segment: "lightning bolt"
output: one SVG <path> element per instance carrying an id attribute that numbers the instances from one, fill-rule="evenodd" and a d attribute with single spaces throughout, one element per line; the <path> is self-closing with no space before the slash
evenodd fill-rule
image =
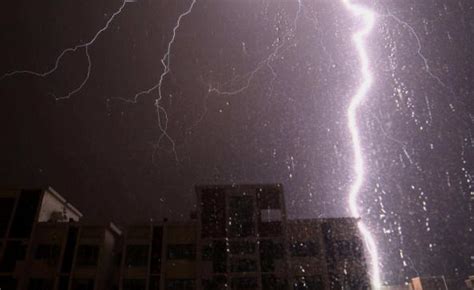
<path id="1" fill-rule="evenodd" d="M 351 135 L 354 157 L 354 162 L 353 169 L 355 177 L 349 191 L 349 207 L 351 214 L 355 217 L 360 217 L 360 213 L 358 207 L 357 202 L 364 179 L 365 171 L 364 166 L 364 162 L 359 131 L 357 124 L 357 110 L 366 97 L 373 82 L 372 74 L 370 70 L 369 59 L 365 43 L 365 38 L 369 35 L 373 28 L 375 21 L 375 13 L 366 7 L 354 3 L 349 0 L 341 0 L 347 10 L 356 16 L 362 18 L 364 24 L 362 28 L 353 34 L 353 40 L 359 57 L 360 65 L 360 71 L 362 75 L 362 82 L 350 102 L 347 112 L 348 127 Z M 365 241 L 371 260 L 371 276 L 373 288 L 377 288 L 381 286 L 378 251 L 375 241 L 370 231 L 361 219 L 359 220 L 358 227 Z"/>
<path id="2" fill-rule="evenodd" d="M 163 71 L 160 76 L 158 82 L 149 88 L 136 93 L 131 99 L 121 98 L 115 98 L 128 103 L 136 104 L 141 96 L 147 95 L 157 90 L 159 95 L 155 98 L 154 103 L 156 113 L 157 123 L 160 131 L 160 135 L 155 145 L 155 152 L 159 147 L 163 138 L 164 138 L 170 142 L 176 163 L 179 161 L 176 149 L 176 144 L 173 138 L 168 134 L 168 122 L 169 120 L 168 115 L 164 107 L 160 103 L 163 98 L 163 83 L 166 77 L 171 72 L 170 63 L 171 51 L 176 38 L 177 32 L 181 25 L 182 19 L 191 13 L 197 0 L 192 0 L 188 8 L 182 13 L 178 17 L 172 31 L 172 36 L 167 45 L 167 49 L 161 59 L 161 63 L 163 68 Z"/>
<path id="3" fill-rule="evenodd" d="M 275 60 L 289 49 L 295 46 L 295 44 L 291 44 L 287 45 L 287 43 L 294 39 L 296 35 L 297 25 L 304 7 L 302 0 L 296 0 L 296 4 L 298 5 L 295 17 L 293 21 L 293 26 L 282 37 L 278 37 L 273 43 L 274 49 L 264 59 L 257 63 L 257 64 L 253 70 L 232 80 L 232 81 L 236 79 L 243 82 L 240 87 L 233 89 L 223 89 L 217 88 L 211 85 L 209 86 L 208 93 L 213 93 L 222 96 L 232 96 L 240 94 L 249 88 L 257 73 L 266 67 L 271 72 L 272 76 L 270 83 L 271 90 L 273 90 L 273 82 L 277 79 L 277 75 L 271 63 Z M 230 83 L 228 82 L 218 87 L 224 87 Z"/>
<path id="4" fill-rule="evenodd" d="M 31 70 L 18 70 L 9 72 L 0 77 L 0 81 L 13 76 L 25 74 L 34 76 L 44 78 L 48 76 L 57 71 L 62 59 L 66 54 L 78 51 L 80 49 L 84 49 L 85 54 L 88 62 L 88 66 L 86 74 L 83 80 L 80 85 L 63 96 L 59 97 L 54 96 L 56 100 L 68 99 L 72 96 L 77 93 L 82 89 L 89 79 L 91 71 L 92 63 L 91 58 L 89 52 L 89 47 L 97 40 L 101 33 L 102 33 L 108 29 L 111 23 L 115 18 L 118 15 L 122 12 L 127 2 L 131 2 L 128 0 L 124 0 L 119 8 L 112 15 L 107 21 L 105 25 L 99 30 L 95 33 L 91 40 L 85 43 L 76 45 L 76 46 L 65 49 L 60 54 L 56 59 L 54 66 L 50 69 L 43 72 L 39 72 Z"/>
<path id="5" fill-rule="evenodd" d="M 389 17 L 393 19 L 398 23 L 404 27 L 412 34 L 415 39 L 417 43 L 417 52 L 418 56 L 422 59 L 423 63 L 423 67 L 426 73 L 433 79 L 441 86 L 444 88 L 449 89 L 445 83 L 441 80 L 441 78 L 433 73 L 429 64 L 428 58 L 423 54 L 423 50 L 422 45 L 420 38 L 413 27 L 405 21 L 404 21 L 397 17 L 389 11 L 387 15 L 382 15 L 388 17 Z"/>

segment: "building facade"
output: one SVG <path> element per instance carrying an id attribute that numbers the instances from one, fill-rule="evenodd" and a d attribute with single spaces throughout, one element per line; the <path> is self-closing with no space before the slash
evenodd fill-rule
<path id="1" fill-rule="evenodd" d="M 282 185 L 278 184 L 258 185 L 221 185 L 197 186 L 196 191 L 198 199 L 197 262 L 199 266 L 195 289 L 309 289 L 369 289 L 369 282 L 362 241 L 359 236 L 357 228 L 357 220 L 351 218 L 335 219 L 291 220 L 287 219 Z"/>
<path id="2" fill-rule="evenodd" d="M 5 189 L 0 191 L 0 286 L 4 289 L 15 289 L 18 287 L 26 287 L 25 284 L 28 267 L 25 262 L 27 258 L 33 252 L 32 241 L 32 234 L 36 229 L 39 223 L 51 220 L 60 223 L 72 220 L 77 222 L 83 215 L 55 191 L 51 188 L 45 189 Z"/>
<path id="3" fill-rule="evenodd" d="M 169 222 L 155 223 L 147 225 L 131 226 L 127 228 L 123 245 L 123 256 L 120 273 L 120 290 L 130 290 L 147 289 L 151 290 L 168 289 L 194 289 L 197 276 L 196 271 L 198 267 L 196 263 L 196 224 L 192 221 L 183 223 L 173 223 Z"/>
<path id="4" fill-rule="evenodd" d="M 255 185 L 205 185 L 196 187 L 197 201 L 197 211 L 188 221 L 182 222 L 163 221 L 125 227 L 123 231 L 113 224 L 99 225 L 88 225 L 78 221 L 83 215 L 52 189 L 38 190 L 0 191 L 0 289 L 39 290 L 150 290 L 233 289 L 237 290 L 278 289 L 292 290 L 349 289 L 361 290 L 369 289 L 369 285 L 364 252 L 357 228 L 357 220 L 352 218 L 287 220 L 283 191 L 280 184 L 259 184 Z"/>
<path id="5" fill-rule="evenodd" d="M 121 254 L 120 238 L 121 232 L 114 224 L 104 225 L 85 225 L 80 223 L 81 213 L 61 196 L 51 188 L 27 190 L 0 190 L 0 289 L 15 290 L 88 290 L 113 289 L 116 279 L 113 275 L 117 257 Z"/>

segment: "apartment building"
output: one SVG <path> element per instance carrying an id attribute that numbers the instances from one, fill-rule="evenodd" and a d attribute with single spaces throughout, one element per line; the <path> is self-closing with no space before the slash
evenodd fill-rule
<path id="1" fill-rule="evenodd" d="M 352 218 L 291 220 L 287 219 L 282 185 L 276 184 L 258 184 L 254 185 L 204 185 L 195 187 L 198 200 L 197 211 L 188 221 L 182 222 L 163 221 L 125 227 L 123 231 L 113 224 L 89 225 L 78 221 L 83 215 L 51 188 L 40 190 L 0 191 L 0 289 L 39 290 L 150 290 L 233 289 L 237 290 L 278 289 L 292 290 L 341 289 L 369 289 L 366 263 L 362 243 L 357 230 L 357 220 Z"/>
<path id="2" fill-rule="evenodd" d="M 120 262 L 121 248 L 120 240 L 121 232 L 114 224 L 104 225 L 84 225 L 76 223 L 62 223 L 48 222 L 38 224 L 34 233 L 31 245 L 32 250 L 26 261 L 27 274 L 25 278 L 26 287 L 19 289 L 37 290 L 41 289 L 60 290 L 86 290 L 117 289 L 116 281 L 118 276 L 114 270 Z"/>
<path id="3" fill-rule="evenodd" d="M 138 226 L 129 226 L 126 232 L 123 248 L 123 260 L 121 266 L 120 290 L 130 290 L 147 289 L 151 290 L 166 289 L 194 289 L 198 265 L 196 263 L 196 223 L 192 221 L 181 223 L 165 222 Z"/>
<path id="4" fill-rule="evenodd" d="M 287 289 L 286 275 L 288 267 L 286 259 L 288 246 L 288 241 L 286 233 L 287 221 L 282 187 L 279 183 L 269 185 L 211 185 L 197 186 L 196 191 L 198 198 L 198 228 L 197 261 L 200 266 L 195 289 L 223 289 L 228 287 L 232 289 Z"/>
<path id="5" fill-rule="evenodd" d="M 54 221 L 58 223 L 62 223 L 70 221 L 78 221 L 83 215 L 53 189 L 49 187 L 44 189 L 6 189 L 0 190 L 0 289 L 15 289 L 18 287 L 25 287 L 25 276 L 27 272 L 26 258 L 30 255 L 33 249 L 32 244 L 32 234 L 36 229 L 39 223 L 49 221 Z"/>
<path id="6" fill-rule="evenodd" d="M 198 198 L 197 262 L 199 266 L 195 289 L 309 289 L 370 289 L 363 244 L 357 226 L 357 220 L 353 218 L 295 220 L 287 219 L 282 185 L 278 184 L 258 185 L 213 185 L 196 187 Z"/>
<path id="7" fill-rule="evenodd" d="M 11 190 L 0 190 L 0 289 L 41 290 L 104 290 L 113 289 L 115 282 L 118 278 L 118 274 L 114 277 L 114 269 L 121 252 L 120 238 L 121 234 L 120 230 L 113 224 L 103 225 L 85 225 L 80 223 L 81 213 L 52 188 L 45 189 Z"/>

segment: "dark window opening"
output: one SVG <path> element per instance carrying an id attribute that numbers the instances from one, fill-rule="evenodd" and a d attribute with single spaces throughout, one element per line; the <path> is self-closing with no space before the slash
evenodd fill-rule
<path id="1" fill-rule="evenodd" d="M 123 282 L 123 290 L 145 290 L 146 288 L 146 280 L 142 279 L 125 279 Z"/>
<path id="2" fill-rule="evenodd" d="M 53 280 L 47 279 L 30 279 L 28 285 L 28 290 L 49 290 L 53 289 Z"/>
<path id="3" fill-rule="evenodd" d="M 293 284 L 293 289 L 296 290 L 319 290 L 324 289 L 323 287 L 323 283 L 321 277 L 317 276 L 302 276 L 300 277 L 296 277 Z M 360 289 L 358 288 L 346 288 L 349 289 Z"/>
<path id="4" fill-rule="evenodd" d="M 234 290 L 251 290 L 258 289 L 258 287 L 257 278 L 251 277 L 246 277 L 242 278 L 232 278 L 231 283 L 231 289 Z"/>
<path id="5" fill-rule="evenodd" d="M 292 256 L 297 257 L 313 257 L 318 255 L 319 251 L 318 243 L 317 243 L 313 241 L 294 241 L 290 246 L 290 252 Z"/>
<path id="6" fill-rule="evenodd" d="M 243 255 L 256 253 L 255 252 L 256 245 L 255 242 L 242 241 L 244 242 L 238 241 L 240 242 L 230 242 L 229 249 L 230 253 L 236 255 L 234 254 Z"/>
<path id="7" fill-rule="evenodd" d="M 126 267 L 147 267 L 148 263 L 149 247 L 148 245 L 127 245 L 126 250 L 126 254 L 125 263 Z"/>
<path id="8" fill-rule="evenodd" d="M 211 279 L 203 279 L 202 281 L 202 285 L 203 289 L 210 290 L 217 290 L 226 289 L 227 279 L 225 276 L 216 276 Z"/>
<path id="9" fill-rule="evenodd" d="M 2 260 L 0 263 L 0 272 L 13 272 L 15 269 L 17 261 L 20 261 L 25 259 L 26 249 L 26 245 L 20 241 L 9 241 L 6 245 L 4 252 L 4 255 Z"/>
<path id="10" fill-rule="evenodd" d="M 282 290 L 287 290 L 288 288 L 288 284 L 286 279 L 282 278 L 275 277 L 274 275 L 262 275 L 262 289 Z"/>
<path id="11" fill-rule="evenodd" d="M 40 244 L 38 245 L 37 245 L 34 258 L 36 259 L 34 260 L 41 260 L 49 264 L 54 265 L 58 262 L 60 254 L 61 249 L 59 245 L 45 244 Z"/>
<path id="12" fill-rule="evenodd" d="M 193 244 L 175 244 L 171 245 L 168 245 L 167 254 L 167 258 L 171 260 L 195 260 L 195 256 L 196 254 L 195 245 Z"/>
<path id="13" fill-rule="evenodd" d="M 94 280 L 92 279 L 73 279 L 72 281 L 71 290 L 94 290 Z"/>
<path id="14" fill-rule="evenodd" d="M 264 240 L 260 242 L 259 251 L 260 249 L 261 268 L 262 272 L 275 272 L 275 261 L 278 260 L 284 259 L 285 255 L 284 247 L 282 243 L 269 240 Z"/>
<path id="15" fill-rule="evenodd" d="M 195 283 L 194 279 L 173 279 L 171 280 L 167 280 L 166 283 L 166 289 L 169 290 L 191 290 L 195 289 Z"/>
<path id="16" fill-rule="evenodd" d="M 208 245 L 203 247 L 202 252 L 203 257 L 201 258 L 205 261 L 212 261 L 213 265 L 213 273 L 221 273 L 226 272 L 227 252 L 226 243 L 222 241 L 216 241 Z"/>
<path id="17" fill-rule="evenodd" d="M 256 272 L 257 270 L 257 264 L 255 260 L 249 259 L 232 259 L 230 267 L 231 267 L 231 272 Z"/>
<path id="18" fill-rule="evenodd" d="M 203 190 L 201 197 L 201 205 L 202 211 L 201 215 L 202 229 L 202 237 L 205 238 L 212 237 L 217 238 L 225 236 L 225 203 L 224 192 L 217 190 Z"/>
<path id="19" fill-rule="evenodd" d="M 96 245 L 79 245 L 78 247 L 76 261 L 76 265 L 79 266 L 97 266 L 99 255 L 100 248 Z"/>
<path id="20" fill-rule="evenodd" d="M 231 237 L 246 237 L 251 236 L 255 234 L 254 219 L 254 211 L 253 198 L 250 196 L 234 196 L 230 197 L 229 206 L 229 210 L 228 225 L 229 233 Z"/>
<path id="21" fill-rule="evenodd" d="M 258 226 L 259 228 L 259 233 L 261 237 L 278 237 L 283 235 L 282 222 L 277 221 L 274 221 L 270 222 L 259 222 Z"/>
<path id="22" fill-rule="evenodd" d="M 69 276 L 60 276 L 59 281 L 58 290 L 68 290 L 69 288 Z"/>

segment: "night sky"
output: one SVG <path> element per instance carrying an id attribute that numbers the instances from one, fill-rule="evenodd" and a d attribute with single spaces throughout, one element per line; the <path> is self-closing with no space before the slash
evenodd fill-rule
<path id="1" fill-rule="evenodd" d="M 195 203 L 194 184 L 283 183 L 289 218 L 349 216 L 347 194 L 352 178 L 352 150 L 346 116 L 347 106 L 360 81 L 359 62 L 351 37 L 361 23 L 337 0 L 303 1 L 300 10 L 297 0 L 197 0 L 191 12 L 182 18 L 170 51 L 169 73 L 163 77 L 159 116 L 155 105 L 160 77 L 165 71 L 161 61 L 167 50 L 178 16 L 190 7 L 191 0 L 143 0 L 127 3 L 104 31 L 98 33 L 122 5 L 121 1 L 51 1 L 9 1 L 1 10 L 0 86 L 1 110 L 0 185 L 25 187 L 49 184 L 72 202 L 92 221 L 115 221 L 123 224 L 162 218 L 187 219 Z M 364 2 L 378 13 L 376 25 L 367 43 L 375 82 L 358 115 L 367 172 L 360 200 L 360 208 L 379 245 L 384 281 L 402 284 L 409 276 L 442 274 L 462 280 L 474 271 L 469 257 L 474 256 L 473 205 L 470 196 L 473 192 L 474 54 L 474 3 L 470 0 L 387 0 Z M 96 36 L 95 42 L 67 53 L 59 60 L 57 69 L 44 77 L 26 73 L 3 75 L 14 71 L 27 70 L 42 73 L 52 70 L 58 57 L 65 49 L 90 42 Z M 62 99 L 86 81 L 84 86 L 68 98 Z M 155 87 L 149 94 L 135 95 Z M 89 56 L 90 74 L 87 80 Z"/>

